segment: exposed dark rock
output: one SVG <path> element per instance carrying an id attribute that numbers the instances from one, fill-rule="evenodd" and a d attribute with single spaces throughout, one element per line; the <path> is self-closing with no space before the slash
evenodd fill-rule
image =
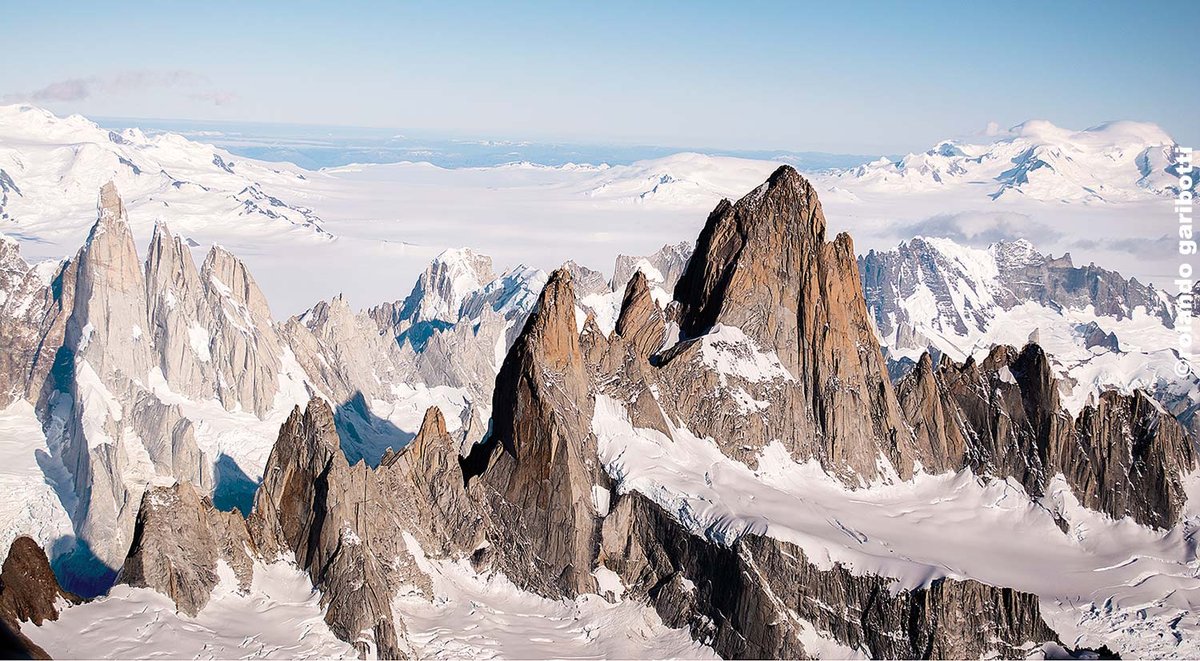
<path id="1" fill-rule="evenodd" d="M 303 412 L 297 407 L 283 425 L 268 462 L 250 520 L 251 533 L 261 554 L 269 558 L 290 552 L 320 590 L 328 624 L 336 635 L 355 644 L 364 652 L 373 644 L 381 656 L 394 657 L 402 654 L 390 604 L 396 586 L 390 560 L 406 556 L 393 514 L 389 509 L 392 500 L 381 497 L 372 471 L 363 461 L 351 467 L 341 452 L 332 410 L 326 402 L 314 398 Z"/>
<path id="2" fill-rule="evenodd" d="M 501 568 L 518 584 L 545 594 L 573 595 L 594 590 L 593 567 L 601 515 L 593 502 L 593 489 L 609 489 L 609 478 L 600 466 L 591 426 L 593 399 L 575 318 L 575 299 L 571 274 L 561 269 L 553 273 L 525 327 L 500 368 L 493 402 L 492 457 L 479 481 L 491 509 L 491 519 L 498 528 L 489 541 L 500 547 L 496 556 Z"/>
<path id="3" fill-rule="evenodd" d="M 881 453 L 903 477 L 912 472 L 911 441 L 906 432 L 864 299 L 852 242 L 844 233 L 828 244 L 825 240 L 825 219 L 815 189 L 791 167 L 783 166 L 764 184 L 734 204 L 723 200 L 710 215 L 690 260 L 674 291 L 680 305 L 679 324 L 684 335 L 694 337 L 707 333 L 719 324 L 739 328 L 763 351 L 773 351 L 792 378 L 774 391 L 754 399 L 772 403 L 760 419 L 744 425 L 741 418 L 719 418 L 706 413 L 717 405 L 708 398 L 721 384 L 697 376 L 694 369 L 678 368 L 668 377 L 680 390 L 671 394 L 680 403 L 680 415 L 695 433 L 715 437 L 726 451 L 745 447 L 754 450 L 775 438 L 784 443 L 798 460 L 818 457 L 827 469 L 851 481 L 876 477 Z M 665 363 L 678 362 L 695 363 L 695 349 L 684 345 L 663 358 Z M 739 382 L 741 389 L 754 397 L 756 386 Z M 731 457 L 749 460 L 732 451 Z"/>
<path id="4" fill-rule="evenodd" d="M 824 571 L 808 561 L 799 547 L 767 537 L 746 534 L 728 548 L 689 534 L 674 518 L 639 493 L 622 496 L 605 524 L 602 562 L 621 575 L 635 595 L 648 598 L 669 626 L 688 626 L 696 639 L 709 644 L 725 658 L 809 658 L 802 642 L 803 621 L 848 647 L 878 658 L 978 658 L 995 654 L 1005 658 L 1022 658 L 1029 643 L 1039 644 L 1059 638 L 1042 620 L 1037 596 L 973 581 L 937 580 L 918 590 L 895 590 L 888 578 L 856 575 L 840 565 Z"/>
<path id="5" fill-rule="evenodd" d="M 615 329 L 616 333 L 632 345 L 640 357 L 647 358 L 659 350 L 664 342 L 665 322 L 662 310 L 652 298 L 646 276 L 639 270 L 630 280 L 626 288 Z"/>
<path id="6" fill-rule="evenodd" d="M 1085 324 L 1081 324 L 1077 329 L 1084 338 L 1085 348 L 1101 347 L 1114 351 L 1120 351 L 1120 347 L 1117 336 L 1112 332 L 1106 332 L 1094 321 Z"/>
<path id="7" fill-rule="evenodd" d="M 951 471 L 969 467 L 979 474 L 1018 480 L 1033 498 L 1042 496 L 1054 475 L 1062 473 L 1078 498 L 1086 506 L 1119 518 L 1127 516 L 1142 524 L 1166 529 L 1178 521 L 1185 499 L 1182 477 L 1197 465 L 1187 431 L 1150 396 L 1139 391 L 1127 396 L 1112 392 L 1103 393 L 1097 406 L 1086 406 L 1076 420 L 1060 405 L 1059 387 L 1044 351 L 1033 343 L 1020 350 L 997 346 L 980 365 L 971 358 L 961 365 L 944 358 L 935 370 L 926 355 L 914 371 L 898 383 L 897 390 L 930 472 Z"/>
<path id="8" fill-rule="evenodd" d="M 19 628 L 0 617 L 0 658 L 11 659 L 51 659 L 47 652 L 22 633 Z"/>
<path id="9" fill-rule="evenodd" d="M 1076 267 L 1068 254 L 1058 258 L 1038 253 L 1027 240 L 1002 241 L 989 246 L 988 251 L 997 268 L 994 277 L 982 284 L 983 290 L 965 297 L 960 291 L 964 283 L 974 283 L 976 276 L 928 239 L 917 237 L 890 251 L 871 251 L 858 260 L 867 304 L 881 333 L 899 348 L 921 348 L 930 342 L 915 330 L 916 324 L 925 324 L 948 334 L 966 335 L 970 329 L 983 329 L 998 310 L 1009 310 L 1027 301 L 1057 308 L 1094 308 L 1096 314 L 1121 319 L 1129 318 L 1137 307 L 1142 307 L 1170 328 L 1174 321 L 1172 310 L 1151 287 L 1096 266 Z M 934 319 L 911 319 L 901 304 L 921 288 L 926 288 L 933 298 L 937 311 Z"/>
<path id="10" fill-rule="evenodd" d="M 58 603 L 60 599 L 70 604 L 81 604 L 83 599 L 61 587 L 42 548 L 32 538 L 21 536 L 14 540 L 0 570 L 0 620 L 6 620 L 15 628 L 19 628 L 19 622 L 29 622 L 37 626 L 48 620 L 53 621 L 58 619 Z"/>

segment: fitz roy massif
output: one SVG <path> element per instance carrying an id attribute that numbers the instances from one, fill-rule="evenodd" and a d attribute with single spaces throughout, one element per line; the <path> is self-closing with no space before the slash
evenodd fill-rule
<path id="1" fill-rule="evenodd" d="M 80 117 L 60 118 L 32 106 L 0 106 L 0 452 L 0 629 L 5 654 L 32 657 L 665 658 L 1193 658 L 1200 656 L 1199 459 L 1200 364 L 1177 341 L 1192 300 L 1127 264 L 1089 264 L 1039 245 L 1062 237 L 1002 215 L 1115 224 L 1173 208 L 1183 166 L 1172 138 L 1156 126 L 1120 121 L 1079 132 L 1030 121 L 984 144 L 944 141 L 926 152 L 845 169 L 802 172 L 784 163 L 684 154 L 621 166 L 512 164 L 455 170 L 414 163 L 312 170 L 246 159 L 178 135 L 106 130 Z M 431 254 L 384 232 L 379 199 L 419 215 L 445 203 L 448 229 L 425 228 L 427 243 L 471 243 L 455 216 L 486 206 L 499 216 L 528 216 L 529 248 L 481 229 L 480 244 Z M 558 256 L 555 217 L 590 218 L 597 242 L 629 239 L 629 254 Z M 305 283 L 327 277 L 347 293 L 326 298 Z"/>

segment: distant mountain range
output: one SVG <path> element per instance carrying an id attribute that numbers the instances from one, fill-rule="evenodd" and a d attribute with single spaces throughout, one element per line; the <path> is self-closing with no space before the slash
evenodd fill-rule
<path id="1" fill-rule="evenodd" d="M 519 164 L 463 171 L 415 165 L 350 167 L 315 173 L 246 160 L 175 136 L 109 132 L 85 121 L 12 106 L 0 110 L 0 160 L 6 217 L 0 223 L 0 499 L 0 641 L 26 655 L 517 657 L 859 658 L 1194 657 L 1200 652 L 1197 564 L 1197 364 L 1176 350 L 1177 299 L 1112 269 L 1047 254 L 1031 239 L 998 240 L 983 248 L 925 235 L 860 255 L 850 234 L 830 232 L 826 193 L 845 211 L 874 196 L 968 198 L 987 204 L 1122 209 L 1168 198 L 1164 137 L 1142 125 L 1113 125 L 1080 135 L 1032 123 L 984 148 L 938 146 L 937 154 L 807 178 L 790 166 L 693 154 L 612 167 Z M 586 228 L 589 239 L 658 236 L 638 222 L 694 214 L 695 236 L 614 257 L 611 273 L 572 259 L 552 269 L 510 263 L 470 247 L 437 251 L 410 280 L 386 279 L 368 261 L 392 227 L 372 213 L 358 223 L 317 214 L 322 197 L 385 190 L 398 172 L 410 178 L 405 196 L 450 179 L 471 215 L 423 215 L 410 229 L 450 221 L 460 244 L 493 231 L 524 243 L 579 234 L 575 225 L 510 226 L 481 200 L 503 200 L 526 212 L 543 196 L 554 212 L 585 205 L 595 217 L 634 218 Z M 363 307 L 309 290 L 299 279 L 357 265 L 386 295 Z M 294 257 L 261 272 L 215 240 L 228 235 L 254 251 Z M 280 316 L 260 272 L 308 302 L 304 312 Z M 1026 175 L 972 182 L 1033 149 Z M 24 250 L 71 243 L 57 258 L 26 261 Z M 90 193 L 89 221 L 79 219 L 86 185 L 109 176 Z M 379 177 L 370 188 L 338 188 L 356 177 Z M 1110 157 L 1108 170 L 1067 167 Z"/>

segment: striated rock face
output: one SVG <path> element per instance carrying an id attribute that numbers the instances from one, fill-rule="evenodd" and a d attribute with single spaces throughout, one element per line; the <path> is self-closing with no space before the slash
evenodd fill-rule
<path id="1" fill-rule="evenodd" d="M 753 532 L 718 543 L 698 536 L 644 493 L 618 491 L 621 466 L 601 466 L 594 427 L 597 393 L 624 404 L 634 429 L 708 436 L 729 456 L 751 464 L 766 445 L 779 442 L 798 460 L 813 458 L 850 484 L 911 475 L 917 462 L 929 472 L 970 468 L 983 475 L 1018 480 L 1037 498 L 1060 472 L 1087 506 L 1161 527 L 1177 520 L 1183 504 L 1181 474 L 1195 466 L 1189 439 L 1149 398 L 1109 396 L 1075 420 L 1062 411 L 1047 358 L 1037 347 L 998 348 L 981 364 L 921 359 L 893 391 L 865 303 L 851 241 L 844 235 L 826 243 L 824 218 L 813 188 L 790 168 L 781 168 L 762 186 L 735 204 L 724 202 L 712 213 L 666 311 L 654 301 L 655 281 L 640 264 L 630 272 L 612 334 L 602 331 L 595 310 L 581 314 L 576 287 L 604 296 L 593 272 L 571 264 L 550 274 L 526 320 L 527 296 L 542 275 L 524 269 L 478 285 L 491 269 L 432 267 L 411 314 L 385 310 L 356 316 L 341 298 L 326 302 L 276 328 L 246 269 L 216 248 L 192 278 L 187 248 L 161 228 L 139 287 L 156 346 L 171 348 L 137 358 L 182 388 L 216 369 L 228 385 L 228 402 L 257 409 L 272 391 L 260 383 L 279 374 L 284 348 L 293 349 L 317 396 L 292 412 L 278 433 L 248 520 L 219 512 L 189 483 L 141 492 L 137 481 L 117 477 L 144 454 L 157 472 L 202 484 L 207 480 L 193 430 L 178 410 L 138 390 L 132 362 L 106 365 L 98 381 L 136 405 L 93 415 L 105 401 L 78 378 L 61 389 L 75 426 L 108 434 L 101 443 L 72 445 L 74 475 L 91 490 L 88 531 L 97 539 L 103 522 L 118 534 L 140 504 L 121 580 L 167 593 L 186 614 L 202 610 L 226 562 L 245 586 L 256 561 L 294 559 L 318 588 L 331 630 L 366 654 L 394 657 L 409 653 L 404 624 L 391 609 L 400 588 L 431 591 L 411 548 L 500 571 L 517 585 L 553 599 L 597 591 L 600 567 L 617 572 L 633 596 L 651 602 L 669 625 L 683 626 L 726 657 L 805 657 L 813 629 L 873 658 L 1020 656 L 1027 644 L 1055 640 L 1032 595 L 970 581 L 939 580 L 921 589 L 899 590 L 891 580 L 813 562 L 796 546 Z M 464 457 L 440 410 L 429 408 L 412 443 L 380 452 L 378 464 L 345 448 L 364 439 L 329 404 L 361 404 L 409 374 L 438 373 L 449 384 L 497 369 L 489 415 L 472 418 L 468 433 L 486 437 Z M 128 312 L 90 285 L 79 285 L 68 331 L 77 378 L 92 348 L 112 336 L 86 334 L 89 305 L 118 320 Z M 205 361 L 191 328 L 201 322 L 215 325 Z M 444 324 L 417 346 L 414 321 Z M 91 253 L 77 260 L 77 281 L 96 283 L 85 267 Z M 464 290 L 455 272 L 475 282 Z"/>
<path id="2" fill-rule="evenodd" d="M 17 628 L 19 622 L 30 622 L 38 627 L 46 620 L 54 621 L 58 619 L 60 599 L 69 605 L 83 603 L 81 598 L 63 589 L 54 574 L 45 553 L 32 538 L 22 536 L 14 540 L 0 570 L 0 621 L 6 621 Z"/>
<path id="3" fill-rule="evenodd" d="M 591 574 L 601 514 L 594 493 L 608 491 L 610 482 L 598 462 L 595 441 L 590 429 L 593 406 L 588 374 L 585 370 L 576 323 L 573 284 L 569 271 L 559 270 L 552 273 L 535 310 L 505 360 L 496 381 L 489 463 L 479 480 L 491 510 L 492 521 L 502 532 L 490 540 L 501 547 L 497 553 L 500 566 L 515 582 L 543 593 L 572 596 L 595 589 Z"/>
<path id="4" fill-rule="evenodd" d="M 98 218 L 76 260 L 75 303 L 67 328 L 67 345 L 75 352 L 77 360 L 85 356 L 98 375 L 120 372 L 129 377 L 140 377 L 150 366 L 149 338 L 143 333 L 148 327 L 144 278 L 124 206 L 114 185 L 110 182 L 99 191 Z"/>
<path id="5" fill-rule="evenodd" d="M 303 370 L 311 392 L 315 390 L 338 404 L 336 419 L 342 439 L 342 450 L 351 462 L 363 459 L 376 465 L 386 449 L 399 446 L 409 438 L 389 425 L 371 424 L 376 421 L 365 402 L 391 399 L 391 384 L 404 383 L 410 373 L 401 347 L 389 336 L 380 335 L 372 320 L 365 314 L 354 312 L 342 296 L 338 296 L 328 301 L 322 301 L 301 315 L 291 318 L 277 328 L 280 338 L 292 350 L 294 358 Z"/>
<path id="6" fill-rule="evenodd" d="M 467 490 L 457 443 L 446 430 L 446 422 L 439 408 L 431 407 L 426 413 L 419 432 L 413 441 L 399 452 L 386 455 L 377 474 L 383 482 L 383 492 L 412 494 L 394 505 L 402 509 L 401 518 L 408 522 L 410 531 L 425 548 L 436 554 L 450 554 L 475 548 L 483 539 L 483 519 Z"/>
<path id="7" fill-rule="evenodd" d="M 662 288 L 667 291 L 673 291 L 693 252 L 693 245 L 690 241 L 664 246 L 652 255 L 641 257 L 620 255 L 616 258 L 611 286 L 613 291 L 623 291 L 635 273 L 640 271 L 650 280 L 650 284 Z"/>
<path id="8" fill-rule="evenodd" d="M 724 658 L 811 658 L 803 643 L 805 630 L 817 629 L 847 647 L 875 658 L 977 658 L 993 655 L 1009 658 L 1021 658 L 1029 645 L 1058 639 L 1042 619 L 1037 596 L 969 581 L 937 580 L 925 589 L 896 591 L 885 577 L 857 576 L 839 564 L 825 571 L 809 562 L 799 547 L 767 537 L 746 535 L 727 548 L 688 533 L 675 519 L 639 493 L 622 495 L 604 526 L 602 563 L 620 574 L 632 593 L 649 599 L 669 626 L 688 627 L 696 639 L 711 645 Z"/>
<path id="9" fill-rule="evenodd" d="M 1075 422 L 1073 439 L 1056 448 L 1052 460 L 1085 506 L 1117 517 L 1128 516 L 1145 525 L 1166 529 L 1181 521 L 1187 498 L 1182 477 L 1196 468 L 1196 458 L 1190 435 L 1172 416 L 1142 391 L 1127 397 L 1111 391 L 1102 394 L 1096 407 L 1086 407 Z"/>
<path id="10" fill-rule="evenodd" d="M 673 381 L 685 388 L 688 381 L 700 387 L 678 392 L 680 414 L 694 432 L 716 438 L 723 447 L 757 448 L 775 439 L 783 442 L 797 459 L 819 458 L 828 469 L 847 477 L 875 478 L 881 453 L 903 477 L 911 473 L 910 443 L 863 298 L 851 239 L 843 233 L 830 243 L 825 242 L 825 219 L 814 188 L 790 167 L 783 166 L 767 182 L 735 204 L 724 201 L 711 213 L 692 257 L 675 289 L 681 333 L 701 341 L 678 347 L 664 358 Z M 702 336 L 722 327 L 734 327 L 750 341 L 739 340 L 727 353 L 770 353 L 764 359 L 780 368 L 766 374 L 759 370 L 720 375 L 722 381 L 688 378 L 689 368 L 670 368 L 670 362 L 704 362 Z M 726 385 L 728 375 L 740 379 L 736 385 L 754 401 L 769 401 L 758 424 L 742 425 L 738 420 L 711 416 L 712 402 L 704 401 L 705 394 Z M 771 395 L 749 382 L 774 381 Z"/>
<path id="11" fill-rule="evenodd" d="M 581 265 L 573 261 L 568 261 L 563 264 L 562 268 L 570 272 L 571 274 L 577 299 L 581 299 L 591 295 L 601 295 L 609 293 L 611 290 L 608 282 L 600 272 Z"/>
<path id="12" fill-rule="evenodd" d="M 231 512 L 218 512 L 207 497 L 200 495 L 190 483 L 182 482 L 170 487 L 159 487 L 146 491 L 139 510 L 132 544 L 118 580 L 128 585 L 154 589 L 171 598 L 181 612 L 194 617 L 208 602 L 219 580 L 217 562 L 222 560 L 231 567 L 242 590 L 249 587 L 253 572 L 253 544 L 241 514 L 236 509 Z"/>
<path id="13" fill-rule="evenodd" d="M 327 621 L 334 633 L 366 652 L 390 659 L 408 655 L 403 624 L 395 619 L 390 603 L 402 585 L 429 593 L 429 579 L 417 569 L 405 538 L 410 537 L 431 555 L 464 555 L 479 546 L 489 525 L 474 501 L 480 494 L 468 495 L 457 448 L 437 407 L 430 408 L 414 441 L 397 452 L 388 452 L 375 470 L 362 461 L 350 466 L 341 450 L 333 411 L 325 401 L 314 398 L 303 411 L 297 407 L 281 428 L 249 518 L 244 522 L 238 512 L 219 512 L 187 483 L 147 491 L 138 519 L 134 543 L 119 580 L 158 591 L 172 598 L 181 612 L 194 615 L 205 607 L 218 580 L 217 561 L 230 564 L 240 585 L 249 586 L 255 562 L 294 558 L 321 592 Z"/>
<path id="14" fill-rule="evenodd" d="M 630 280 L 626 288 L 615 330 L 617 334 L 632 344 L 637 354 L 643 358 L 647 359 L 662 347 L 666 330 L 664 313 L 651 296 L 647 277 L 639 270 Z"/>
<path id="15" fill-rule="evenodd" d="M 402 450 L 385 454 L 378 468 L 372 469 L 363 462 L 350 466 L 341 451 L 332 409 L 323 400 L 313 399 L 302 413 L 298 407 L 280 430 L 249 520 L 250 532 L 258 554 L 267 561 L 292 555 L 322 592 L 327 621 L 338 636 L 366 650 L 372 649 L 391 659 L 404 653 L 404 626 L 392 616 L 391 600 L 402 585 L 428 590 L 428 579 L 416 569 L 404 537 L 408 533 L 429 553 L 466 553 L 482 540 L 483 522 L 467 492 L 459 464 L 457 445 L 447 432 L 440 410 L 429 408 L 416 439 Z"/>
<path id="16" fill-rule="evenodd" d="M 396 522 L 385 507 L 390 500 L 382 498 L 369 468 L 363 462 L 350 467 L 340 449 L 332 410 L 323 401 L 313 400 L 303 412 L 296 408 L 281 429 L 267 466 L 249 523 L 259 551 L 268 559 L 291 553 L 323 594 L 322 602 L 327 608 L 326 620 L 336 635 L 365 649 L 374 645 L 382 656 L 396 657 L 399 653 L 396 626 L 391 615 L 390 600 L 396 585 L 391 582 L 391 567 L 379 557 L 394 558 L 403 555 Z M 372 502 L 385 504 L 381 509 L 372 508 Z"/>
<path id="17" fill-rule="evenodd" d="M 51 465 L 65 467 L 74 506 L 71 515 L 80 544 L 76 549 L 83 566 L 71 565 L 72 588 L 89 594 L 107 587 L 127 554 L 139 505 L 148 482 L 184 480 L 207 492 L 214 488 L 212 461 L 198 446 L 195 426 L 172 395 L 198 400 L 218 399 L 226 408 L 265 415 L 275 406 L 286 349 L 276 334 L 265 299 L 240 261 L 217 247 L 211 250 L 202 269 L 196 270 L 187 244 L 160 224 L 155 228 L 144 265 L 139 260 L 123 202 L 111 183 L 102 188 L 97 200 L 97 217 L 84 246 L 70 261 L 26 266 L 10 240 L 0 241 L 0 340 L 0 405 L 22 396 L 33 402 L 47 432 Z"/>
<path id="18" fill-rule="evenodd" d="M 273 329 L 273 320 L 265 297 L 242 262 L 219 246 L 212 246 L 200 270 L 201 280 L 206 283 L 213 322 L 219 335 L 210 341 L 210 359 L 224 380 L 224 387 L 217 388 L 215 395 L 228 410 L 240 405 L 262 416 L 271 410 L 278 387 L 281 364 L 282 347 Z"/>
<path id="19" fill-rule="evenodd" d="M 213 391 L 215 376 L 210 368 L 211 359 L 209 334 L 212 321 L 203 285 L 189 249 L 182 239 L 172 236 L 165 224 L 157 223 L 154 229 L 146 260 L 146 295 L 149 308 L 150 329 L 160 353 L 159 366 L 165 378 L 182 392 L 192 396 L 198 396 Z"/>
<path id="20" fill-rule="evenodd" d="M 1083 505 L 1118 518 L 1129 516 L 1140 524 L 1167 529 L 1179 520 L 1185 500 L 1182 477 L 1196 467 L 1194 452 L 1185 429 L 1170 414 L 1141 391 L 1127 397 L 1112 391 L 1102 394 L 1098 406 L 1087 406 L 1075 420 L 1059 403 L 1058 386 L 1045 353 L 1034 343 L 1019 351 L 1000 345 L 979 365 L 971 358 L 961 365 L 944 357 L 936 369 L 926 354 L 911 373 L 898 383 L 897 389 L 930 472 L 953 471 L 968 467 L 978 474 L 1017 479 L 1034 498 L 1042 496 L 1053 476 L 1062 473 Z"/>
<path id="21" fill-rule="evenodd" d="M 69 299 L 73 296 L 73 271 L 62 264 L 47 264 L 31 268 L 21 256 L 17 242 L 0 234 L 0 320 L 0 346 L 6 347 L 0 354 L 0 407 L 7 407 L 13 400 L 26 396 L 36 400 L 40 386 L 54 361 L 55 349 L 61 345 L 67 314 L 63 310 L 70 307 Z M 42 340 L 48 337 L 51 346 L 46 346 Z M 53 290 L 52 283 L 59 284 Z"/>

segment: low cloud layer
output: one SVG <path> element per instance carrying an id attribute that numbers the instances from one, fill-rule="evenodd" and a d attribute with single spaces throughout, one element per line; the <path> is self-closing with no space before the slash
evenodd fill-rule
<path id="1" fill-rule="evenodd" d="M 53 82 L 36 90 L 4 94 L 2 98 L 5 103 L 23 102 L 45 103 L 62 102 L 77 102 L 100 96 L 116 96 L 156 89 L 169 90 L 180 90 L 193 100 L 214 105 L 227 105 L 237 98 L 230 92 L 212 89 L 209 79 L 203 75 L 189 70 L 170 70 L 164 71 L 136 70 L 123 72 L 109 76 L 93 76 L 67 79 Z"/>
<path id="2" fill-rule="evenodd" d="M 1048 225 L 1033 220 L 1026 214 L 1010 212 L 966 212 L 941 214 L 914 222 L 892 226 L 892 235 L 901 240 L 907 240 L 917 236 L 948 238 L 962 244 L 981 248 L 998 241 L 1010 241 L 1021 238 L 1038 237 L 1039 242 L 1048 243 L 1062 238 L 1063 234 Z"/>

